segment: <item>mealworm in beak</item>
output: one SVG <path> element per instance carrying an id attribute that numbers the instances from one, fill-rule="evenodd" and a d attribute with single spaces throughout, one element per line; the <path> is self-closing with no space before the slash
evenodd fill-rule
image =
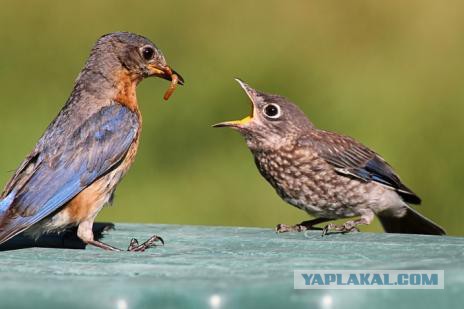
<path id="1" fill-rule="evenodd" d="M 165 99 L 163 100 L 168 100 L 175 90 L 177 86 L 178 82 L 178 77 L 176 74 L 172 74 L 171 79 L 172 79 L 168 89 L 166 91 L 163 98 Z"/>

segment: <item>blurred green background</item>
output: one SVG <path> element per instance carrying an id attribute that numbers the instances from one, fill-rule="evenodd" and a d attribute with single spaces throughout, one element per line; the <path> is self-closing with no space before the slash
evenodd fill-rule
<path id="1" fill-rule="evenodd" d="M 353 136 L 383 155 L 396 169 L 406 184 L 424 199 L 419 211 L 442 225 L 453 235 L 462 235 L 464 168 L 463 152 L 464 134 L 463 114 L 464 110 L 464 3 L 456 1 L 244 1 L 10 1 L 0 0 L 0 84 L 1 94 L 0 139 L 2 146 L 0 165 L 0 181 L 3 185 L 41 135 L 66 100 L 92 45 L 100 35 L 115 31 L 131 31 L 150 37 L 164 52 L 169 63 L 186 78 L 186 85 L 178 89 L 169 102 L 162 102 L 162 96 L 169 83 L 158 79 L 150 79 L 139 85 L 138 98 L 144 118 L 144 126 L 138 159 L 118 189 L 114 205 L 103 210 L 98 219 L 115 221 L 274 227 L 278 223 L 296 223 L 307 219 L 307 215 L 280 200 L 269 185 L 260 177 L 242 138 L 232 130 L 212 129 L 210 125 L 220 121 L 240 118 L 249 112 L 247 99 L 232 77 L 239 77 L 258 89 L 283 95 L 298 103 L 317 126 Z M 363 230 L 381 231 L 378 222 Z"/>

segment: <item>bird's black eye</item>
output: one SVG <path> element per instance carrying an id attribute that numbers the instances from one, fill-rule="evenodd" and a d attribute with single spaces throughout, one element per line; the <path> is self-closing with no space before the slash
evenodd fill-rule
<path id="1" fill-rule="evenodd" d="M 142 48 L 142 54 L 145 60 L 151 60 L 155 52 L 153 48 L 149 46 Z"/>
<path id="2" fill-rule="evenodd" d="M 264 114 L 269 118 L 275 119 L 280 117 L 281 115 L 281 110 L 279 106 L 275 104 L 269 104 L 264 107 Z"/>

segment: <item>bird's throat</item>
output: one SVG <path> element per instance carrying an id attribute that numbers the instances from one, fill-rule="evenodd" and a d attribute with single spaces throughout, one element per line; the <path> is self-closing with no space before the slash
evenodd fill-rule
<path id="1" fill-rule="evenodd" d="M 136 88 L 139 81 L 137 77 L 131 74 L 126 70 L 124 69 L 117 72 L 116 94 L 114 100 L 120 104 L 124 105 L 132 111 L 138 110 L 138 106 L 136 94 Z"/>

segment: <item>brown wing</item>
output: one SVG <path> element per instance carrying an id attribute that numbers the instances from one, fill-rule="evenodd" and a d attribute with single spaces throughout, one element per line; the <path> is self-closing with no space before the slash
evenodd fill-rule
<path id="1" fill-rule="evenodd" d="M 408 203 L 415 204 L 420 204 L 421 200 L 415 193 L 403 184 L 390 165 L 382 158 L 373 151 L 349 137 L 321 130 L 315 130 L 315 131 L 300 138 L 298 142 L 301 146 L 309 146 L 317 152 L 319 156 L 332 166 L 337 173 L 347 176 L 356 178 L 366 182 L 374 181 L 391 188 L 397 191 L 400 196 Z"/>

